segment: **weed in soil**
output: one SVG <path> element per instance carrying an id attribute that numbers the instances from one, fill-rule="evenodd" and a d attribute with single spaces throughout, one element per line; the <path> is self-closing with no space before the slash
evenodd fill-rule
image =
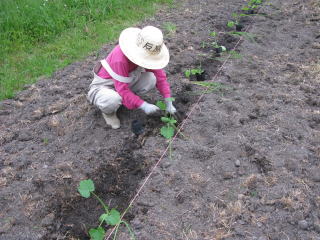
<path id="1" fill-rule="evenodd" d="M 117 236 L 118 231 L 121 224 L 124 224 L 130 233 L 131 239 L 135 239 L 134 233 L 133 232 L 130 226 L 126 221 L 122 220 L 121 221 L 121 216 L 119 211 L 113 208 L 114 209 L 109 210 L 109 208 L 103 201 L 99 196 L 94 193 L 95 189 L 94 182 L 90 179 L 86 180 L 84 180 L 80 181 L 79 185 L 78 190 L 81 196 L 85 198 L 89 198 L 92 194 L 99 202 L 103 207 L 105 212 L 99 218 L 100 223 L 98 227 L 96 228 L 91 228 L 89 231 L 90 238 L 93 240 L 103 240 L 105 236 L 105 230 L 102 226 L 103 222 L 111 226 L 115 226 L 116 228 L 114 234 L 113 240 L 115 240 Z"/>
<path id="2" fill-rule="evenodd" d="M 165 22 L 163 25 L 163 26 L 165 30 L 165 34 L 169 36 L 172 35 L 174 35 L 175 34 L 177 30 L 177 26 L 173 23 L 169 22 Z"/>

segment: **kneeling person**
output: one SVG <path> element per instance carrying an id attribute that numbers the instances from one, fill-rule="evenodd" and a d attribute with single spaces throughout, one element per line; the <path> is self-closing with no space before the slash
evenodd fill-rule
<path id="1" fill-rule="evenodd" d="M 100 109 L 107 124 L 116 129 L 120 127 L 120 121 L 115 113 L 122 104 L 129 109 L 141 109 L 147 114 L 151 114 L 159 110 L 157 106 L 141 99 L 138 95 L 143 94 L 156 87 L 165 100 L 168 112 L 172 114 L 177 111 L 169 99 L 171 97 L 170 88 L 166 75 L 163 69 L 169 62 L 169 52 L 163 41 L 163 36 L 161 30 L 152 26 L 147 26 L 142 29 L 136 28 L 127 28 L 121 32 L 118 45 L 110 52 L 108 56 L 97 64 L 94 69 L 94 78 L 91 84 L 87 97 L 89 101 Z"/>

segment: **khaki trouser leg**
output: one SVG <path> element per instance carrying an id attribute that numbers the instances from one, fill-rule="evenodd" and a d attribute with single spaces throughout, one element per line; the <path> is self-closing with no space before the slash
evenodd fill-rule
<path id="1" fill-rule="evenodd" d="M 151 72 L 143 72 L 137 80 L 130 84 L 129 85 L 130 89 L 137 94 L 144 94 L 148 92 L 152 89 L 155 88 L 156 83 L 156 79 L 155 75 Z"/>

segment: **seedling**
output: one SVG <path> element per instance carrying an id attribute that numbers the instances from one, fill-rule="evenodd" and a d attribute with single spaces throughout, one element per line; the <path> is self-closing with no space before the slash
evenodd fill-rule
<path id="1" fill-rule="evenodd" d="M 164 116 L 162 118 L 161 116 L 161 121 L 166 124 L 160 130 L 161 135 L 167 139 L 171 140 L 174 135 L 174 132 L 176 128 L 176 125 L 175 125 L 177 122 L 171 114 L 166 111 L 166 104 L 162 101 L 158 101 L 156 104 L 161 110 L 165 112 Z M 174 101 L 176 99 L 172 98 L 168 100 Z"/>
<path id="2" fill-rule="evenodd" d="M 48 138 L 44 138 L 43 141 L 44 144 L 47 145 L 48 145 L 49 141 Z"/>
<path id="3" fill-rule="evenodd" d="M 248 4 L 249 7 L 253 7 L 256 8 L 257 6 L 262 4 L 262 0 L 251 0 Z"/>
<path id="4" fill-rule="evenodd" d="M 177 127 L 176 126 L 177 121 L 175 120 L 174 116 L 166 111 L 166 104 L 162 101 L 157 101 L 156 105 L 164 112 L 164 116 L 161 117 L 161 120 L 165 125 L 161 127 L 160 132 L 161 135 L 168 140 L 169 140 L 169 156 L 171 160 L 172 152 L 172 139 L 176 130 L 178 131 Z M 166 100 L 173 101 L 176 99 L 172 98 L 170 98 Z M 178 133 L 185 137 L 181 132 Z"/>
<path id="5" fill-rule="evenodd" d="M 196 80 L 197 81 L 204 81 L 205 79 L 205 72 L 201 67 L 200 65 L 198 68 L 189 69 L 185 71 L 185 76 L 191 80 L 192 81 Z"/>
<path id="6" fill-rule="evenodd" d="M 232 17 L 235 19 L 233 21 L 229 21 L 227 24 L 227 27 L 232 28 L 235 26 L 237 31 L 241 31 L 242 30 L 244 26 L 243 25 L 239 23 L 239 20 L 241 15 L 240 15 L 236 13 L 232 13 Z"/>
<path id="7" fill-rule="evenodd" d="M 103 207 L 105 212 L 99 218 L 100 223 L 98 227 L 96 228 L 90 228 L 89 233 L 91 240 L 103 240 L 105 236 L 105 230 L 102 226 L 103 222 L 111 226 L 115 226 L 116 228 L 113 236 L 113 240 L 115 240 L 117 236 L 118 231 L 121 224 L 124 224 L 128 230 L 130 235 L 131 240 L 135 240 L 135 237 L 133 232 L 130 226 L 126 221 L 122 220 L 121 221 L 121 216 L 119 211 L 113 208 L 114 209 L 109 210 L 109 208 L 102 200 L 99 196 L 94 193 L 95 189 L 94 182 L 90 179 L 80 181 L 78 188 L 78 191 L 82 197 L 87 198 L 89 198 L 92 194 L 99 202 Z"/>
<path id="8" fill-rule="evenodd" d="M 210 36 L 212 37 L 216 37 L 217 35 L 218 34 L 214 31 L 212 32 L 210 32 Z"/>
<path id="9" fill-rule="evenodd" d="M 215 50 L 217 55 L 219 55 L 223 52 L 226 51 L 226 47 L 219 45 L 216 38 L 218 34 L 216 33 L 218 32 L 212 31 L 214 32 L 210 32 L 211 41 L 212 42 L 208 43 L 204 41 L 201 43 L 201 47 L 203 48 L 212 46 Z M 192 75 L 192 70 L 187 70 L 185 73 L 188 78 Z M 197 75 L 202 74 L 200 73 L 194 73 L 194 75 L 197 74 L 196 76 L 198 81 L 202 81 L 205 79 L 198 79 Z"/>
<path id="10" fill-rule="evenodd" d="M 188 78 L 192 77 L 190 76 L 193 75 L 197 75 L 198 73 L 198 75 L 203 73 L 204 71 L 205 70 L 201 69 L 201 67 L 197 67 L 199 68 L 189 69 L 185 71 L 185 76 Z"/>
<path id="11" fill-rule="evenodd" d="M 233 28 L 237 23 L 234 21 L 229 21 L 227 24 L 227 25 L 229 28 Z"/>
<path id="12" fill-rule="evenodd" d="M 226 51 L 226 48 L 223 46 L 218 44 L 218 43 L 216 38 L 217 34 L 216 32 L 210 32 L 210 37 L 214 38 L 213 39 L 213 42 L 211 44 L 214 49 L 215 47 L 216 53 L 220 53 Z"/>
<path id="13" fill-rule="evenodd" d="M 241 10 L 245 11 L 249 14 L 255 14 L 256 11 L 255 11 L 258 6 L 262 4 L 262 0 L 252 0 L 248 3 L 249 4 L 241 9 Z"/>

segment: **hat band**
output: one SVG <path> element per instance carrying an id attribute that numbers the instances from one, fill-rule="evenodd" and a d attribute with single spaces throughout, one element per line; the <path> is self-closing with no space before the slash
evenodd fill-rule
<path id="1" fill-rule="evenodd" d="M 138 47 L 142 47 L 147 53 L 151 55 L 155 55 L 159 54 L 162 48 L 163 44 L 162 42 L 159 46 L 150 42 L 144 40 L 144 39 L 139 32 L 137 37 L 137 41 L 136 43 Z"/>

